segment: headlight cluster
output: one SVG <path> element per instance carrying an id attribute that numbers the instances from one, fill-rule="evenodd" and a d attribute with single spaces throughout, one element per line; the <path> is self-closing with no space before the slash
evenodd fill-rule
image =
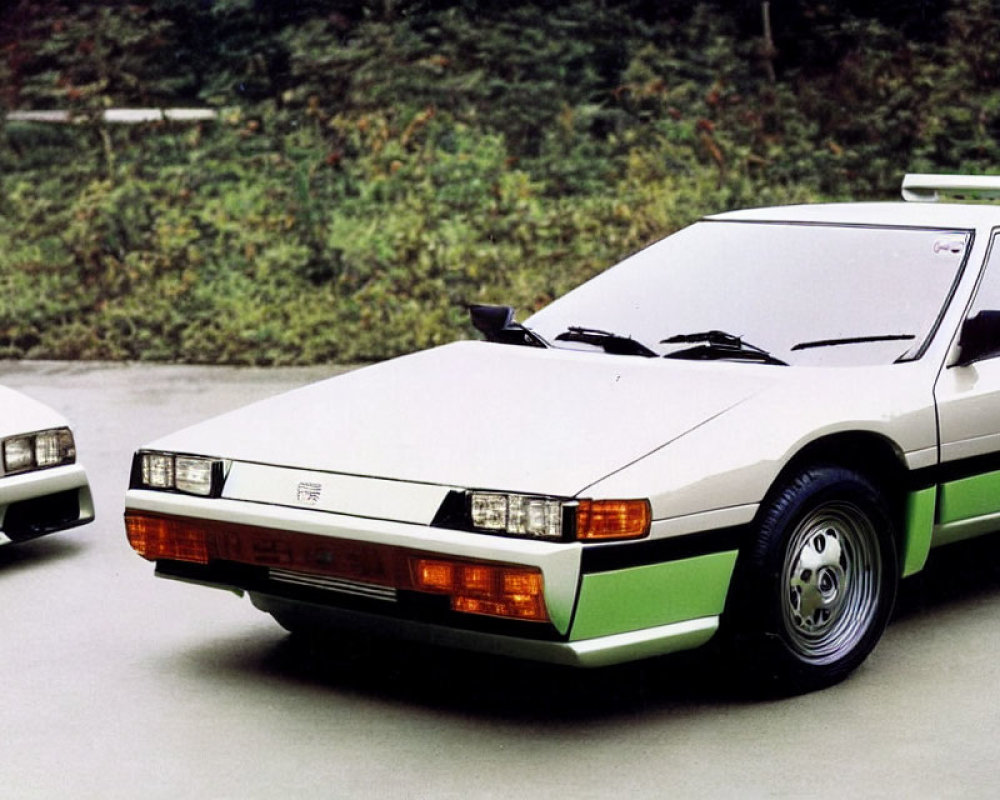
<path id="1" fill-rule="evenodd" d="M 570 500 L 540 496 L 473 491 L 468 494 L 468 522 L 474 530 L 560 541 L 570 540 L 597 541 L 641 538 L 649 533 L 652 518 L 650 502 L 645 499 L 615 500 Z"/>
<path id="2" fill-rule="evenodd" d="M 136 455 L 136 462 L 133 468 L 133 488 L 142 488 L 166 491 L 176 491 L 206 497 L 216 497 L 220 495 L 224 476 L 223 460 L 204 457 L 160 452 L 141 452 Z"/>
<path id="3" fill-rule="evenodd" d="M 470 510 L 473 527 L 486 530 L 501 531 L 511 534 L 556 539 L 562 538 L 564 508 L 561 500 L 523 495 L 476 492 L 471 495 Z"/>
<path id="4" fill-rule="evenodd" d="M 13 474 L 74 463 L 76 458 L 75 442 L 71 431 L 67 428 L 59 428 L 27 434 L 8 437 L 2 440 L 2 450 L 3 470 L 4 474 Z"/>

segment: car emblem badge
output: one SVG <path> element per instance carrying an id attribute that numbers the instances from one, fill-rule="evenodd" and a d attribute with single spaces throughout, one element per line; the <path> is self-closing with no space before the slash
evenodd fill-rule
<path id="1" fill-rule="evenodd" d="M 322 490 L 322 485 L 318 483 L 306 482 L 299 482 L 297 488 L 297 500 L 300 504 L 311 505 L 315 505 L 319 500 Z"/>
<path id="2" fill-rule="evenodd" d="M 938 239 L 934 242 L 933 251 L 936 255 L 958 255 L 965 251 L 966 241 L 965 236 L 946 236 Z"/>

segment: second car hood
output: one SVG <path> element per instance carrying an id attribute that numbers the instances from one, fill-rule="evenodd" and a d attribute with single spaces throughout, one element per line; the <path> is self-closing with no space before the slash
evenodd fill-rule
<path id="1" fill-rule="evenodd" d="M 735 364 L 692 363 L 463 341 L 355 371 L 239 409 L 159 440 L 149 448 L 315 470 L 464 487 L 572 496 L 596 481 L 659 448 L 777 381 L 780 368 Z"/>
<path id="2" fill-rule="evenodd" d="M 10 388 L 0 386 L 0 438 L 12 435 L 27 433 L 66 425 L 65 419 L 46 405 Z"/>

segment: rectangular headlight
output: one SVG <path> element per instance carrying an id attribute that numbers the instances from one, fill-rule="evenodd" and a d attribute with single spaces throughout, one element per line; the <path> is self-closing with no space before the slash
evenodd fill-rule
<path id="1" fill-rule="evenodd" d="M 27 470 L 33 467 L 33 456 L 32 437 L 28 436 L 7 438 L 3 443 L 4 472 L 11 473 Z"/>
<path id="2" fill-rule="evenodd" d="M 487 493 L 474 493 L 471 498 L 471 514 L 473 525 L 476 527 L 491 530 L 505 530 L 507 525 L 508 499 L 506 495 Z"/>
<path id="3" fill-rule="evenodd" d="M 205 496 L 210 496 L 212 489 L 212 473 L 214 461 L 210 459 L 184 456 L 177 456 L 174 463 L 175 475 L 175 486 L 180 491 Z"/>
<path id="4" fill-rule="evenodd" d="M 472 492 L 469 510 L 473 527 L 485 530 L 502 532 L 512 535 L 554 539 L 563 538 L 563 500 L 531 495 Z"/>
<path id="5" fill-rule="evenodd" d="M 160 452 L 142 452 L 137 455 L 139 468 L 133 472 L 133 488 L 143 488 L 167 491 L 175 491 L 207 497 L 220 495 L 223 478 L 223 462 L 219 459 Z"/>
<path id="6" fill-rule="evenodd" d="M 652 520 L 651 505 L 648 499 L 606 500 L 564 499 L 530 495 L 472 491 L 468 495 L 467 516 L 463 527 L 475 530 L 551 540 L 605 541 L 643 538 L 649 534 Z M 446 513 L 440 518 L 447 527 L 456 522 L 450 513 Z"/>
<path id="7" fill-rule="evenodd" d="M 76 453 L 74 439 L 69 429 L 64 428 L 38 433 L 35 438 L 35 459 L 37 468 L 44 468 L 74 461 Z"/>
<path id="8" fill-rule="evenodd" d="M 175 489 L 174 464 L 174 458 L 171 454 L 159 453 L 144 453 L 141 457 L 141 481 L 147 488 L 158 489 Z"/>
<path id="9" fill-rule="evenodd" d="M 508 501 L 508 516 L 507 525 L 509 533 L 559 539 L 562 535 L 562 515 L 563 503 L 558 500 L 520 495 L 511 495 Z"/>
<path id="10" fill-rule="evenodd" d="M 53 467 L 65 464 L 75 463 L 76 450 L 72 432 L 67 428 L 59 428 L 10 437 L 3 440 L 2 446 L 3 472 L 8 474 Z"/>

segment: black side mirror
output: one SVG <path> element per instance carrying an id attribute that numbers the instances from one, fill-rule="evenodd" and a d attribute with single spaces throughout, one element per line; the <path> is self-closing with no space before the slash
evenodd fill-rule
<path id="1" fill-rule="evenodd" d="M 501 306 L 474 304 L 469 306 L 469 312 L 473 326 L 483 334 L 487 341 L 535 347 L 546 347 L 545 341 L 514 320 L 514 309 L 509 306 Z"/>
<path id="2" fill-rule="evenodd" d="M 965 366 L 975 362 L 1000 355 L 1000 311 L 990 310 L 984 310 L 965 320 L 961 328 L 958 342 L 960 350 L 959 358 L 956 366 Z"/>

